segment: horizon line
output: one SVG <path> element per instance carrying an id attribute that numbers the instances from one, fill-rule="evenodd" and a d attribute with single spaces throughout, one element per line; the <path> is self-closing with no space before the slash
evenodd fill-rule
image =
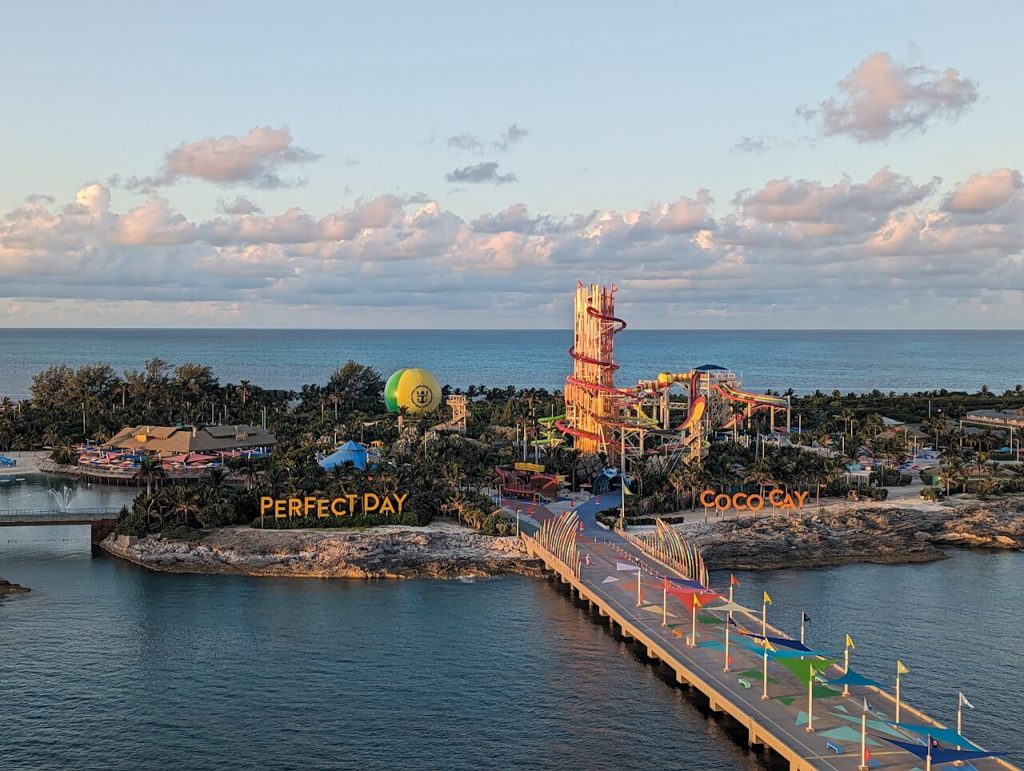
<path id="1" fill-rule="evenodd" d="M 411 327 L 162 327 L 102 326 L 92 327 L 24 326 L 0 326 L 0 332 L 13 331 L 215 331 L 223 332 L 238 331 L 373 332 L 562 332 L 572 331 L 570 327 L 534 327 L 512 328 L 474 327 L 441 327 L 433 328 Z M 868 327 L 830 327 L 826 328 L 782 327 L 675 327 L 671 328 L 631 326 L 626 329 L 633 331 L 661 332 L 870 332 L 1024 332 L 1024 327 L 1016 328 L 961 327 L 957 328 L 905 327 L 888 328 Z"/>

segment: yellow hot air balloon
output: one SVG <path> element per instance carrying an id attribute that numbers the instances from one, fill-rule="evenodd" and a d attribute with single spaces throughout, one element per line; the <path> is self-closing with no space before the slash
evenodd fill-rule
<path id="1" fill-rule="evenodd" d="M 385 387 L 385 402 L 389 412 L 399 412 L 403 407 L 410 414 L 425 414 L 437 410 L 442 400 L 441 387 L 434 375 L 426 369 L 418 368 L 406 368 L 397 371 L 390 376 Z"/>

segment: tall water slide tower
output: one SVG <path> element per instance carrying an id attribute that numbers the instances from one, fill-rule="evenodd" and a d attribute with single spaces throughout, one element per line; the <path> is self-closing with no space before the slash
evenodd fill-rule
<path id="1" fill-rule="evenodd" d="M 640 381 L 630 388 L 615 387 L 615 372 L 619 367 L 614 358 L 614 336 L 626 327 L 626 322 L 615 316 L 615 288 L 577 282 L 574 309 L 574 335 L 569 354 L 573 362 L 573 371 L 566 379 L 565 395 L 566 415 L 554 425 L 562 433 L 573 438 L 574 448 L 584 453 L 604 453 L 611 463 L 629 470 L 637 459 L 653 455 L 663 457 L 670 466 L 682 461 L 699 460 L 706 450 L 705 437 L 714 429 L 733 429 L 759 410 L 770 410 L 773 432 L 776 410 L 785 410 L 788 431 L 789 403 L 787 398 L 765 394 L 755 394 L 739 390 L 739 379 L 728 369 L 709 365 L 682 372 L 661 372 L 656 379 Z M 670 400 L 670 391 L 677 386 L 685 391 L 685 400 Z"/>

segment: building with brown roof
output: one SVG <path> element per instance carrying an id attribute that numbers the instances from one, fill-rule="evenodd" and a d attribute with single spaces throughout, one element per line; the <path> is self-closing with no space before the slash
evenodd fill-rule
<path id="1" fill-rule="evenodd" d="M 226 425 L 201 428 L 193 427 L 141 426 L 124 428 L 103 446 L 110 448 L 125 450 L 141 450 L 163 454 L 214 453 L 225 453 L 233 451 L 270 450 L 278 441 L 264 429 L 247 425 Z"/>

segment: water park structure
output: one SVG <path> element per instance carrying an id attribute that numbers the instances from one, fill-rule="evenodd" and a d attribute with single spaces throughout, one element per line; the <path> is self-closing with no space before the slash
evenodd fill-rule
<path id="1" fill-rule="evenodd" d="M 730 370 L 712 364 L 678 372 L 663 371 L 653 379 L 639 381 L 634 387 L 622 388 L 615 385 L 615 372 L 619 367 L 614 358 L 614 336 L 626 329 L 627 322 L 615 315 L 616 286 L 576 283 L 573 344 L 569 350 L 574 369 L 566 379 L 565 396 L 566 414 L 540 421 L 547 434 L 537 443 L 556 444 L 560 435 L 570 437 L 577 451 L 602 454 L 627 472 L 636 460 L 651 455 L 662 455 L 670 466 L 683 462 L 698 462 L 704 453 L 708 435 L 716 431 L 733 430 L 747 423 L 756 412 L 769 411 L 771 432 L 790 429 L 790 398 L 742 391 L 740 379 Z M 684 399 L 671 399 L 670 392 L 677 386 L 684 391 Z M 785 412 L 785 425 L 775 426 L 779 412 Z"/>

